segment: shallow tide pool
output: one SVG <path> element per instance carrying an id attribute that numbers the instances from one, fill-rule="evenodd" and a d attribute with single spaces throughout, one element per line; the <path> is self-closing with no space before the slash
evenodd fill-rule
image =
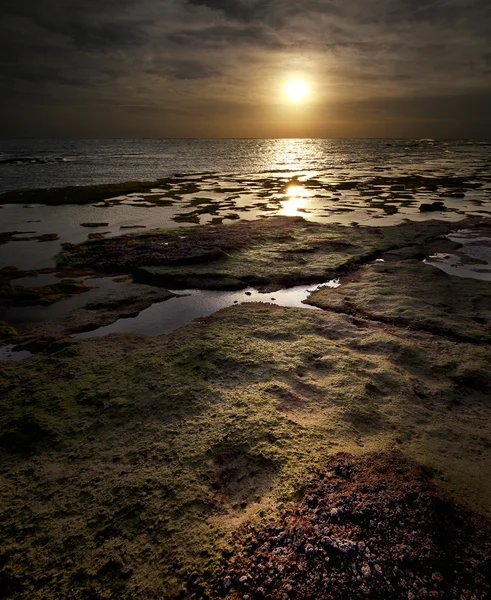
<path id="1" fill-rule="evenodd" d="M 239 291 L 214 291 L 190 289 L 174 291 L 178 296 L 152 305 L 139 313 L 136 317 L 119 319 L 111 324 L 94 330 L 72 335 L 76 339 L 82 339 L 102 336 L 113 333 L 130 333 L 153 336 L 169 333 L 180 327 L 188 324 L 198 318 L 208 316 L 221 309 L 245 302 L 257 302 L 274 304 L 287 307 L 298 307 L 311 310 L 320 310 L 315 307 L 304 303 L 312 292 L 324 287 L 335 288 L 342 284 L 338 278 L 319 284 L 297 286 L 272 292 L 261 292 L 253 288 L 249 288 Z M 33 354 L 24 350 L 15 352 L 12 345 L 0 346 L 0 360 L 19 361 L 27 358 Z"/>
<path id="2" fill-rule="evenodd" d="M 434 254 L 423 262 L 438 268 L 450 275 L 459 277 L 476 279 L 484 281 L 491 281 L 491 237 L 481 235 L 479 231 L 465 230 L 460 230 L 447 236 L 452 241 L 462 244 L 462 247 L 453 253 L 442 253 Z"/>
<path id="3" fill-rule="evenodd" d="M 191 322 L 200 317 L 208 316 L 221 309 L 245 302 L 258 302 L 275 304 L 280 306 L 297 307 L 314 310 L 319 309 L 304 303 L 312 292 L 323 287 L 335 288 L 341 285 L 339 278 L 323 283 L 309 286 L 305 285 L 264 293 L 251 288 L 239 291 L 231 291 L 179 290 L 173 292 L 181 296 L 157 303 L 140 312 L 135 318 L 120 319 L 109 325 L 95 330 L 73 335 L 72 337 L 79 339 L 103 336 L 112 333 L 133 333 L 145 335 L 160 335 L 168 333 Z"/>

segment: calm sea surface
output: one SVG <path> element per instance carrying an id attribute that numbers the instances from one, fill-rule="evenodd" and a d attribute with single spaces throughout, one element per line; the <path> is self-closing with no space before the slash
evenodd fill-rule
<path id="1" fill-rule="evenodd" d="M 270 139 L 263 140 L 245 139 L 166 139 L 160 140 L 138 139 L 120 139 L 116 140 L 0 140 L 0 191 L 73 185 L 109 183 L 133 180 L 150 180 L 174 174 L 208 171 L 219 173 L 259 173 L 272 170 L 313 171 L 348 171 L 352 174 L 364 174 L 375 167 L 390 167 L 393 175 L 401 173 L 424 174 L 428 173 L 473 175 L 490 169 L 491 144 L 484 141 L 452 140 L 376 140 Z"/>

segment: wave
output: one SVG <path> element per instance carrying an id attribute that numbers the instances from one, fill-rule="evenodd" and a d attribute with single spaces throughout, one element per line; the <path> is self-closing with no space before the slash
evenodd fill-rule
<path id="1" fill-rule="evenodd" d="M 0 158 L 0 165 L 34 165 L 45 164 L 60 163 L 71 162 L 77 159 L 74 157 L 45 157 L 47 158 L 36 156 L 9 156 L 5 158 Z"/>

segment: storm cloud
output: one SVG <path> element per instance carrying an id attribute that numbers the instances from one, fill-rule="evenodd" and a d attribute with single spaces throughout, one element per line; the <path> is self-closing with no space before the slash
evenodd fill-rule
<path id="1" fill-rule="evenodd" d="M 305 0 L 301 3 L 295 0 L 51 0 L 3 0 L 0 39 L 0 133 L 4 136 L 75 136 L 79 137 L 138 136 L 170 137 L 183 136 L 317 136 L 321 137 L 390 136 L 491 137 L 491 70 L 490 50 L 491 12 L 487 0 Z M 290 77 L 305 77 L 312 86 L 311 100 L 302 111 L 287 105 L 281 88 Z"/>

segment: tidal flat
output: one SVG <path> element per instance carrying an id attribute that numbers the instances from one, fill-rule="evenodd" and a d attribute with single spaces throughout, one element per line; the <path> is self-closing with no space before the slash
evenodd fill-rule
<path id="1" fill-rule="evenodd" d="M 351 226 L 278 214 L 261 218 L 160 229 L 64 244 L 53 265 L 39 269 L 2 268 L 2 337 L 16 350 L 34 352 L 27 360 L 1 362 L 0 382 L 1 512 L 0 581 L 5 598 L 53 599 L 144 598 L 333 598 L 349 591 L 349 598 L 365 598 L 382 589 L 386 598 L 487 598 L 491 592 L 491 427 L 491 326 L 491 282 L 453 275 L 430 263 L 434 256 L 465 256 L 457 231 L 485 245 L 491 236 L 491 224 L 484 215 L 456 211 L 451 218 L 437 220 L 419 212 L 419 194 L 413 212 L 417 220 L 381 226 Z M 313 289 L 306 302 L 316 310 L 247 301 L 201 317 L 165 335 L 113 334 L 83 340 L 72 337 L 138 314 L 150 306 L 176 300 L 187 289 L 230 291 L 256 289 L 271 295 L 290 286 L 308 286 L 336 279 L 341 285 Z M 425 187 L 433 200 L 436 193 L 472 194 L 473 182 L 441 182 L 436 186 L 411 180 L 405 184 Z M 391 191 L 390 206 L 405 191 L 398 188 Z M 162 186 L 166 201 L 179 190 Z M 191 215 L 210 203 L 194 201 Z M 473 252 L 473 267 L 488 265 Z M 32 280 L 42 281 L 34 298 Z M 286 187 L 285 180 L 267 185 Z"/>

